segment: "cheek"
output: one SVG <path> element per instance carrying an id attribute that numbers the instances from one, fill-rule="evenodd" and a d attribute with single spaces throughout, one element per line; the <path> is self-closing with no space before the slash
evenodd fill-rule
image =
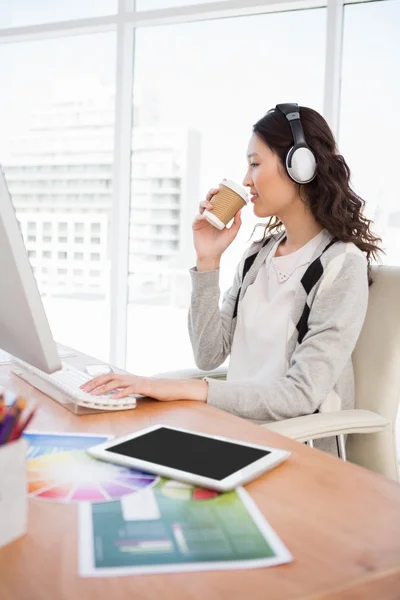
<path id="1" fill-rule="evenodd" d="M 254 178 L 254 183 L 260 196 L 260 200 L 255 207 L 255 214 L 260 217 L 275 215 L 279 213 L 286 205 L 289 197 L 292 195 L 287 188 L 291 186 L 286 182 L 286 178 L 282 177 L 280 173 L 272 169 L 261 171 Z"/>
<path id="2" fill-rule="evenodd" d="M 261 192 L 263 188 L 267 187 L 270 179 L 270 174 L 268 170 L 266 169 L 260 169 L 260 168 L 255 170 L 253 174 L 253 180 L 256 185 L 259 192 Z"/>
<path id="3" fill-rule="evenodd" d="M 264 168 L 258 170 L 254 177 L 254 182 L 259 194 L 264 197 L 273 195 L 274 191 L 277 187 L 278 181 L 280 179 L 274 169 L 268 169 Z"/>

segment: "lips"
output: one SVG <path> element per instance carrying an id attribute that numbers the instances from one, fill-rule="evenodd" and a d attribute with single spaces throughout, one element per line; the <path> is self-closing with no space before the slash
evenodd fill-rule
<path id="1" fill-rule="evenodd" d="M 251 196 L 250 201 L 254 203 L 257 198 L 258 200 L 259 195 L 258 197 L 258 194 L 255 194 Z"/>

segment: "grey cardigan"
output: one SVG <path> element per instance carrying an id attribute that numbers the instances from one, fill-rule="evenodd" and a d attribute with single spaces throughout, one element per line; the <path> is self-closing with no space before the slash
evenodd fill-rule
<path id="1" fill-rule="evenodd" d="M 351 357 L 365 318 L 368 299 L 367 261 L 365 255 L 352 243 L 344 243 L 331 237 L 328 247 L 325 239 L 318 247 L 296 293 L 287 342 L 287 372 L 282 378 L 266 384 L 241 381 L 226 381 L 208 378 L 208 403 L 214 406 L 245 418 L 259 422 L 275 421 L 314 413 L 353 408 L 354 404 L 354 377 Z M 238 304 L 244 296 L 248 287 L 254 282 L 260 268 L 277 239 L 283 237 L 285 233 L 273 235 L 264 242 L 254 242 L 245 253 L 237 269 L 233 284 L 225 294 L 220 308 L 219 270 L 198 273 L 195 268 L 190 270 L 192 281 L 192 294 L 189 312 L 189 333 L 196 363 L 201 370 L 211 370 L 221 365 L 230 353 L 236 325 Z"/>

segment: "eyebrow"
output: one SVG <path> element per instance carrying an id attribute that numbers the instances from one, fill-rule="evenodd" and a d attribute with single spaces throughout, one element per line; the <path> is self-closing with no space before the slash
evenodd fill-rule
<path id="1" fill-rule="evenodd" d="M 255 152 L 248 154 L 247 158 L 250 158 L 254 156 L 258 156 L 259 155 Z"/>

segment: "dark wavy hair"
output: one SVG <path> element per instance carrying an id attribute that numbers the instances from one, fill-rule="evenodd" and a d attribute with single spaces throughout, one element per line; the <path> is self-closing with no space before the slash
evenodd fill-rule
<path id="1" fill-rule="evenodd" d="M 369 280 L 372 283 L 370 275 L 371 257 L 376 261 L 379 252 L 383 252 L 379 245 L 382 240 L 371 232 L 371 221 L 362 214 L 366 202 L 354 192 L 350 185 L 350 170 L 343 156 L 339 154 L 333 134 L 325 119 L 315 110 L 305 107 L 300 107 L 301 121 L 307 143 L 315 155 L 317 166 L 317 176 L 309 183 L 299 186 L 300 195 L 309 206 L 314 217 L 320 225 L 340 241 L 353 243 L 367 255 Z M 269 112 L 253 126 L 253 131 L 279 158 L 284 169 L 287 151 L 293 146 L 293 138 L 289 122 L 280 112 L 274 110 Z M 265 227 L 264 238 L 269 234 L 282 229 L 283 223 L 276 217 L 271 217 Z"/>

